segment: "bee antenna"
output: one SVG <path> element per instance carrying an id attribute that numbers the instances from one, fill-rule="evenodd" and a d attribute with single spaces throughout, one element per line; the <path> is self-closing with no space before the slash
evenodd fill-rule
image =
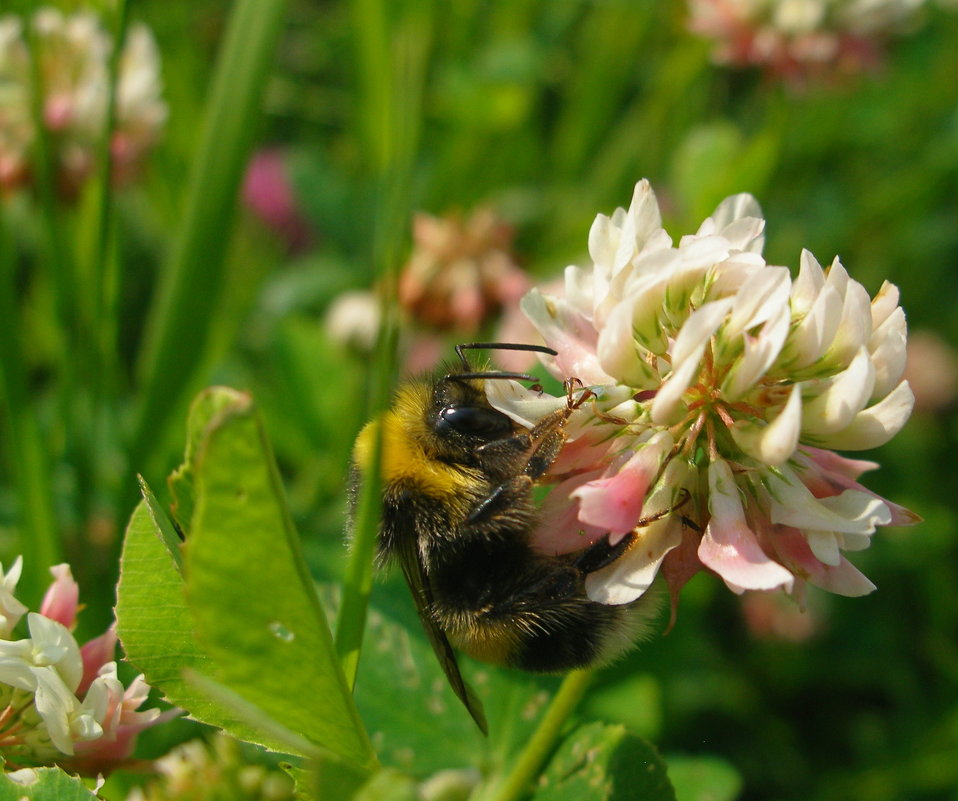
<path id="1" fill-rule="evenodd" d="M 538 352 L 555 356 L 559 354 L 553 349 L 543 345 L 515 343 L 487 342 L 459 343 L 455 348 L 456 353 L 460 360 L 464 369 L 468 370 L 470 366 L 463 351 L 474 349 L 491 349 Z M 504 373 L 500 374 L 487 373 L 489 374 L 479 374 L 483 377 L 492 377 L 515 378 L 519 380 L 535 380 L 525 376 Z"/>

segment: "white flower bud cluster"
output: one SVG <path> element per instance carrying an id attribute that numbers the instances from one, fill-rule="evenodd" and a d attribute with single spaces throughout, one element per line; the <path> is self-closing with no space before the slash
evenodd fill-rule
<path id="1" fill-rule="evenodd" d="M 28 36 L 26 19 L 16 16 L 0 17 L 0 190 L 8 191 L 30 183 L 37 173 L 32 152 L 36 134 L 33 94 L 35 73 L 41 82 L 40 114 L 49 142 L 59 188 L 70 195 L 94 170 L 99 143 L 104 135 L 109 101 L 109 64 L 113 43 L 94 15 L 85 11 L 68 16 L 47 6 L 36 11 L 29 21 L 33 36 Z M 160 60 L 155 41 L 146 26 L 136 24 L 129 28 L 120 61 L 116 90 L 116 121 L 110 142 L 114 181 L 126 180 L 135 174 L 145 155 L 156 142 L 167 117 L 167 108 L 161 97 Z"/>
<path id="2" fill-rule="evenodd" d="M 741 66 L 761 65 L 790 78 L 825 69 L 856 70 L 877 63 L 883 40 L 916 25 L 925 0 L 689 0 L 689 29 L 714 41 L 713 58 L 716 62 Z"/>

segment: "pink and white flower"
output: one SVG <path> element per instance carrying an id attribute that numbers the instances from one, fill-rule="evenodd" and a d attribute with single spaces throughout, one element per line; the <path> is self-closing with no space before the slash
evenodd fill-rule
<path id="1" fill-rule="evenodd" d="M 661 568 L 674 594 L 691 575 L 704 567 L 719 575 L 733 591 L 781 589 L 800 596 L 807 582 L 844 595 L 860 595 L 874 588 L 842 554 L 867 547 L 877 526 L 913 524 L 918 516 L 866 490 L 856 478 L 876 464 L 839 457 L 832 449 L 859 450 L 882 446 L 905 424 L 914 402 L 904 379 L 906 328 L 896 288 L 886 282 L 872 299 L 836 258 L 826 270 L 805 250 L 795 279 L 787 267 L 768 265 L 762 255 L 765 223 L 756 199 L 746 194 L 730 197 L 692 234 L 675 242 L 662 227 L 658 204 L 647 181 L 637 184 L 630 209 L 596 217 L 589 236 L 590 267 L 568 266 L 561 298 L 531 290 L 521 306 L 556 355 L 543 360 L 555 378 L 579 378 L 585 398 L 571 414 L 566 429 L 570 441 L 552 469 L 558 483 L 546 499 L 535 546 L 550 554 L 575 551 L 608 534 L 611 543 L 630 535 L 635 541 L 618 561 L 587 577 L 586 590 L 594 600 L 615 604 L 631 602 L 645 592 Z M 564 401 L 502 381 L 486 383 L 491 403 L 528 427 Z"/>
<path id="2" fill-rule="evenodd" d="M 40 613 L 29 612 L 12 596 L 22 563 L 19 557 L 9 572 L 0 571 L 0 607 L 6 611 L 4 635 L 0 640 L 0 754 L 8 764 L 68 763 L 73 769 L 106 773 L 132 754 L 137 732 L 179 711 L 163 713 L 155 709 L 138 711 L 150 691 L 140 675 L 126 689 L 117 678 L 114 657 L 116 637 L 113 627 L 81 648 L 71 632 L 78 608 L 78 587 L 66 563 L 50 568 L 54 580 L 42 601 Z M 29 638 L 13 639 L 12 627 L 25 611 Z"/>
<path id="3" fill-rule="evenodd" d="M 19 16 L 0 17 L 0 190 L 9 191 L 30 183 L 35 173 L 31 155 L 36 134 L 32 104 L 32 57 L 36 57 L 42 78 L 41 117 L 47 134 L 59 186 L 68 196 L 92 173 L 108 113 L 109 61 L 114 44 L 94 14 L 82 11 L 68 16 L 53 7 L 39 8 L 28 21 L 35 36 L 35 52 L 31 57 L 26 30 L 27 22 Z M 121 182 L 136 174 L 148 150 L 156 143 L 167 116 L 167 107 L 161 96 L 160 57 L 153 36 L 144 25 L 131 25 L 121 57 L 116 89 L 115 126 L 110 143 L 114 179 Z"/>
<path id="4" fill-rule="evenodd" d="M 915 26 L 926 0 L 689 0 L 690 29 L 714 42 L 712 57 L 716 63 L 740 66 L 759 66 L 793 81 L 813 74 L 857 72 L 879 63 L 885 41 L 890 37 Z"/>

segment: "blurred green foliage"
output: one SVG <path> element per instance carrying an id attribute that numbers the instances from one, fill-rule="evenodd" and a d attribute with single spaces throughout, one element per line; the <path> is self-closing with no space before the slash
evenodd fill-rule
<path id="1" fill-rule="evenodd" d="M 760 74 L 711 66 L 706 45 L 686 32 L 684 3 L 607 0 L 395 2 L 292 0 L 272 63 L 261 52 L 262 114 L 240 121 L 261 148 L 279 148 L 300 209 L 314 231 L 308 247 L 291 248 L 246 211 L 231 224 L 231 197 L 215 199 L 193 261 L 216 263 L 214 298 L 190 296 L 188 274 L 179 290 L 205 317 L 180 321 L 171 363 L 185 365 L 173 393 L 141 373 L 147 320 L 156 312 L 179 236 L 204 202 L 185 198 L 215 63 L 231 5 L 218 0 L 190 3 L 138 0 L 129 13 L 152 26 L 160 47 L 170 117 L 164 140 L 139 184 L 115 193 L 111 249 L 120 264 L 116 317 L 116 358 L 102 384 L 81 373 L 65 396 L 56 276 L 43 246 L 47 232 L 34 196 L 4 198 L 2 342 L 6 379 L 0 416 L 0 557 L 5 565 L 18 553 L 66 554 L 81 584 L 91 632 L 111 614 L 120 533 L 134 506 L 139 471 L 167 503 L 162 481 L 179 458 L 186 399 L 207 384 L 224 383 L 251 391 L 262 410 L 314 577 L 331 582 L 341 579 L 349 451 L 369 408 L 369 359 L 329 339 L 323 316 L 341 291 L 371 287 L 385 260 L 401 261 L 409 247 L 408 214 L 418 208 L 436 214 L 490 203 L 515 226 L 520 260 L 540 280 L 550 280 L 568 263 L 585 261 L 588 229 L 594 215 L 627 203 L 636 179 L 650 177 L 676 234 L 691 232 L 723 196 L 740 190 L 755 193 L 766 211 L 768 261 L 796 267 L 802 246 L 826 263 L 835 255 L 873 294 L 885 279 L 899 284 L 911 331 L 931 331 L 953 348 L 958 338 L 958 137 L 958 15 L 931 6 L 920 29 L 894 42 L 884 66 L 872 75 L 794 90 Z M 579 712 L 581 720 L 623 725 L 653 741 L 675 769 L 680 801 L 714 798 L 766 801 L 955 801 L 958 797 L 958 509 L 957 424 L 953 403 L 917 412 L 902 434 L 874 456 L 883 468 L 867 477 L 868 487 L 921 513 L 926 522 L 910 530 L 884 530 L 854 561 L 880 588 L 862 600 L 811 595 L 802 641 L 757 628 L 746 606 L 714 577 L 700 574 L 684 591 L 676 627 L 602 674 Z M 367 652 L 375 652 L 383 624 L 400 623 L 414 642 L 400 658 L 426 658 L 406 589 L 395 576 L 375 586 Z M 455 728 L 420 732 L 417 756 L 386 740 L 382 761 L 415 774 L 463 764 L 460 743 L 442 747 Z M 483 693 L 495 728 L 520 715 L 512 705 L 556 684 L 497 670 Z M 370 728 L 407 725 L 386 715 L 387 663 L 373 657 L 360 670 L 356 700 Z M 85 240 L 91 218 L 82 203 L 54 209 L 65 248 Z M 150 441 L 132 450 L 137 410 L 152 402 L 168 408 L 161 420 L 139 420 Z M 46 566 L 34 563 L 29 592 L 38 599 Z M 247 156 L 240 146 L 224 155 L 236 176 Z M 142 743 L 147 756 L 170 744 L 151 732 Z M 526 732 L 520 724 L 499 742 L 518 746 Z M 57 538 L 37 548 L 36 527 Z M 695 789 L 703 774 L 715 795 Z"/>

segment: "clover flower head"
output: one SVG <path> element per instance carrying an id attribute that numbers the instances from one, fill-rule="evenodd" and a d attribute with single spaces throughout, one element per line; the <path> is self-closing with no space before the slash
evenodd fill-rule
<path id="1" fill-rule="evenodd" d="M 311 243 L 313 236 L 310 225 L 297 198 L 294 185 L 290 178 L 285 153 L 279 149 L 263 149 L 254 153 L 247 167 L 242 190 L 243 201 L 253 214 L 288 247 L 291 253 L 301 252 Z"/>
<path id="2" fill-rule="evenodd" d="M 47 133 L 59 186 L 66 196 L 73 194 L 95 167 L 98 144 L 103 134 L 108 110 L 109 59 L 114 45 L 94 15 L 86 11 L 68 15 L 47 6 L 36 11 L 29 21 L 35 35 L 36 52 L 31 56 L 26 33 L 27 21 L 17 16 L 0 17 L 0 189 L 9 191 L 30 183 L 35 171 L 30 159 L 36 134 L 32 109 L 33 73 L 32 58 L 37 58 L 41 90 L 41 119 Z M 120 61 L 116 93 L 116 122 L 110 143 L 114 181 L 124 182 L 136 174 L 148 150 L 155 144 L 167 116 L 167 108 L 162 99 L 158 50 L 149 29 L 137 24 L 130 26 Z"/>
<path id="3" fill-rule="evenodd" d="M 116 676 L 116 663 L 112 661 L 117 637 L 112 630 L 80 647 L 70 630 L 76 619 L 78 591 L 67 564 L 51 567 L 54 580 L 43 600 L 40 613 L 26 612 L 29 638 L 13 639 L 12 625 L 0 643 L 0 755 L 10 765 L 39 765 L 53 762 L 68 763 L 74 769 L 105 772 L 131 756 L 136 733 L 161 719 L 160 710 L 137 711 L 149 691 L 141 675 L 125 689 Z M 0 599 L 6 609 L 11 608 L 12 593 L 22 564 L 19 557 L 6 575 L 0 566 Z"/>
<path id="4" fill-rule="evenodd" d="M 566 427 L 568 442 L 551 470 L 556 485 L 545 499 L 535 547 L 552 554 L 575 551 L 608 534 L 611 544 L 630 537 L 625 555 L 586 578 L 587 594 L 596 601 L 613 604 L 633 602 L 662 571 L 674 595 L 689 577 L 704 567 L 719 575 L 733 591 L 782 589 L 800 597 L 807 582 L 850 597 L 875 588 L 843 555 L 867 547 L 877 526 L 916 522 L 916 515 L 866 490 L 856 479 L 877 464 L 839 456 L 833 449 L 858 450 L 882 446 L 903 426 L 913 406 L 913 394 L 904 380 L 906 327 L 896 288 L 886 282 L 872 299 L 836 258 L 826 270 L 805 250 L 796 277 L 785 267 L 766 264 L 762 254 L 765 224 L 757 201 L 747 194 L 730 197 L 691 235 L 674 242 L 662 226 L 658 203 L 647 181 L 637 184 L 630 209 L 596 217 L 589 236 L 590 267 L 567 267 L 562 297 L 531 290 L 521 306 L 556 355 L 543 360 L 554 377 L 581 382 Z M 514 419 L 529 426 L 570 399 L 543 395 L 510 382 L 487 382 L 489 401 Z"/>
<path id="5" fill-rule="evenodd" d="M 473 334 L 481 323 L 511 304 L 515 304 L 528 288 L 527 276 L 517 265 L 511 252 L 512 228 L 489 208 L 479 208 L 466 217 L 456 214 L 437 217 L 423 213 L 416 214 L 413 223 L 414 250 L 399 279 L 399 302 L 413 320 L 440 331 L 453 330 Z"/>
<path id="6" fill-rule="evenodd" d="M 198 740 L 187 741 L 153 763 L 159 776 L 144 786 L 134 789 L 127 797 L 126 801 L 169 801 L 186 798 L 202 801 L 227 798 L 238 801 L 292 801 L 295 795 L 292 779 L 278 768 L 264 764 L 253 764 L 243 757 L 235 740 L 219 732 L 209 743 Z"/>
<path id="7" fill-rule="evenodd" d="M 925 0 L 689 0 L 690 29 L 714 42 L 713 61 L 739 66 L 757 65 L 791 80 L 799 80 L 817 74 L 841 72 L 850 73 L 859 72 L 879 62 L 886 39 L 914 26 Z"/>

